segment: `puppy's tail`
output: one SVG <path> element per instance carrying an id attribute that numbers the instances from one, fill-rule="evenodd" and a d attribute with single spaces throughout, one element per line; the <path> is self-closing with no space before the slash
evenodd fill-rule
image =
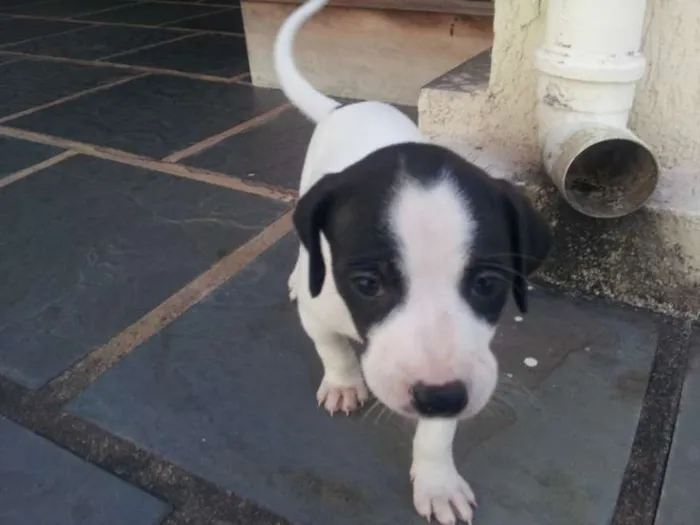
<path id="1" fill-rule="evenodd" d="M 298 31 L 307 21 L 327 4 L 328 0 L 309 0 L 289 16 L 283 24 L 277 35 L 274 50 L 274 63 L 277 76 L 282 90 L 288 99 L 305 115 L 314 122 L 319 122 L 341 104 L 315 89 L 300 73 L 296 66 L 293 55 L 293 47 L 295 38 Z"/>

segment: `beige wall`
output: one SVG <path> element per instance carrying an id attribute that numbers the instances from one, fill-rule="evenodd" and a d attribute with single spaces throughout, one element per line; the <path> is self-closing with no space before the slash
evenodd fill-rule
<path id="1" fill-rule="evenodd" d="M 534 54 L 542 42 L 547 0 L 496 0 L 495 33 L 490 85 L 487 91 L 470 97 L 449 93 L 430 93 L 420 114 L 426 116 L 423 128 L 426 132 L 472 143 L 484 142 L 507 149 L 522 160 L 534 164 L 539 163 L 536 124 L 536 96 L 537 72 L 534 67 Z M 695 172 L 700 180 L 700 0 L 649 0 L 643 44 L 643 51 L 648 62 L 645 75 L 638 85 L 635 103 L 630 120 L 630 127 L 649 144 L 666 170 L 683 167 L 682 172 L 688 173 L 690 167 L 698 167 Z"/>
<path id="2" fill-rule="evenodd" d="M 422 85 L 491 46 L 493 41 L 492 22 L 491 17 L 473 17 L 434 13 L 329 7 L 324 9 L 303 28 L 297 40 L 296 55 L 299 67 L 314 85 L 326 93 L 339 97 L 377 99 L 402 104 L 416 105 Z M 272 65 L 272 52 L 274 40 L 279 27 L 295 6 L 270 3 L 249 3 L 244 0 L 242 5 L 252 78 L 255 85 L 273 87 L 278 86 Z"/>

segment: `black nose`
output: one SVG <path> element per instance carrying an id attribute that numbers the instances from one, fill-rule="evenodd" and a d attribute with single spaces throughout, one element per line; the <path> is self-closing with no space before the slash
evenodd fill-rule
<path id="1" fill-rule="evenodd" d="M 420 415 L 428 417 L 449 417 L 458 415 L 466 406 L 468 401 L 468 395 L 466 385 L 461 381 L 455 381 L 441 385 L 427 385 L 421 382 L 415 384 L 412 389 L 413 405 L 416 410 Z"/>

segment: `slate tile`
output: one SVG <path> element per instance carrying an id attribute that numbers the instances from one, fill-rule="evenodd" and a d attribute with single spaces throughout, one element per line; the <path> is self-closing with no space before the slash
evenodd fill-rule
<path id="1" fill-rule="evenodd" d="M 140 2 L 136 5 L 130 5 L 122 8 L 84 16 L 76 18 L 87 20 L 103 22 L 136 24 L 153 26 L 195 16 L 202 15 L 220 10 L 220 8 L 209 6 L 202 6 L 193 4 L 183 3 Z"/>
<path id="2" fill-rule="evenodd" d="M 698 488 L 700 484 L 700 332 L 696 330 L 692 342 L 690 351 L 691 359 L 683 389 L 679 415 L 676 424 L 673 442 L 667 467 L 660 505 L 657 514 L 656 525 L 686 525 L 697 522 L 700 511 L 700 500 L 698 500 Z"/>
<path id="3" fill-rule="evenodd" d="M 161 29 L 118 26 L 102 26 L 88 28 L 67 34 L 47 37 L 22 44 L 7 46 L 8 50 L 26 53 L 77 59 L 92 60 L 99 59 L 145 46 L 155 44 L 182 37 L 183 32 Z"/>
<path id="4" fill-rule="evenodd" d="M 107 68 L 100 68 L 61 63 L 29 60 L 25 60 L 3 65 L 0 76 L 0 118 L 40 105 L 45 104 L 66 96 L 111 82 L 132 74 L 124 71 Z"/>
<path id="5" fill-rule="evenodd" d="M 189 165 L 289 189 L 298 189 L 303 163 L 314 128 L 314 124 L 304 117 L 293 107 L 275 118 L 255 127 L 233 136 L 195 155 L 185 158 L 180 162 Z M 417 115 L 414 107 L 402 106 L 398 108 L 415 120 Z"/>
<path id="6" fill-rule="evenodd" d="M 91 523 L 102 525 L 158 525 L 170 509 L 167 504 L 133 487 L 97 467 L 83 461 L 57 446 L 0 416 L 0 478 L 2 482 L 0 493 L 0 523 L 8 525 L 81 525 Z"/>
<path id="7" fill-rule="evenodd" d="M 33 2 L 13 7 L 7 10 L 6 13 L 48 17 L 62 17 L 69 18 L 75 16 L 81 15 L 130 4 L 133 0 L 55 0 L 51 1 L 45 1 L 38 3 Z"/>
<path id="8" fill-rule="evenodd" d="M 278 90 L 254 88 L 246 85 L 217 83 L 176 77 L 154 75 L 137 79 L 113 88 L 88 95 L 12 121 L 12 125 L 16 127 L 124 150 L 134 153 L 160 158 L 198 142 L 276 107 L 285 101 Z"/>
<path id="9" fill-rule="evenodd" d="M 31 388 L 39 387 L 91 350 L 103 344 L 155 307 L 221 258 L 255 235 L 287 209 L 280 203 L 198 182 L 93 158 L 75 157 L 5 187 L 0 193 L 0 314 L 0 374 Z"/>
<path id="10" fill-rule="evenodd" d="M 413 512 L 409 480 L 412 426 L 396 417 L 382 417 L 379 411 L 351 418 L 329 417 L 315 405 L 315 392 L 321 377 L 319 360 L 299 325 L 294 305 L 288 301 L 286 283 L 299 247 L 291 235 L 266 252 L 221 288 L 140 347 L 91 386 L 68 409 L 232 491 L 265 506 L 294 523 L 326 523 L 330 515 L 334 525 L 355 525 L 359 523 L 425 523 Z M 476 519 L 482 525 L 527 525 L 596 524 L 609 522 L 633 438 L 657 338 L 655 323 L 645 315 L 537 292 L 533 297 L 531 314 L 520 323 L 509 310 L 494 346 L 504 373 L 504 383 L 493 406 L 480 417 L 463 426 L 456 440 L 455 459 L 481 500 Z M 522 361 L 528 356 L 539 360 L 538 366 L 529 369 Z"/>
<path id="11" fill-rule="evenodd" d="M 233 8 L 222 12 L 201 16 L 167 24 L 166 27 L 174 27 L 197 30 L 226 32 L 243 34 L 244 30 L 242 14 L 240 8 Z"/>
<path id="12" fill-rule="evenodd" d="M 231 77 L 248 71 L 248 64 L 245 40 L 243 37 L 214 34 L 204 34 L 119 56 L 108 61 L 131 65 L 173 70 L 224 77 Z"/>
<path id="13" fill-rule="evenodd" d="M 4 17 L 0 16 L 0 46 L 8 44 L 21 42 L 54 34 L 73 30 L 85 26 L 76 22 L 41 20 L 33 19 Z"/>
<path id="14" fill-rule="evenodd" d="M 298 189 L 304 160 L 310 139 L 315 126 L 294 108 L 290 108 L 272 120 L 226 139 L 196 155 L 183 159 L 182 163 L 196 167 L 232 175 L 289 189 Z"/>
<path id="15" fill-rule="evenodd" d="M 39 163 L 64 151 L 54 147 L 11 138 L 0 137 L 0 179 L 5 176 Z"/>

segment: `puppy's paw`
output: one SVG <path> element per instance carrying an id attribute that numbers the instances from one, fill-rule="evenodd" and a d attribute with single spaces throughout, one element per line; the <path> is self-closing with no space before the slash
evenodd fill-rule
<path id="1" fill-rule="evenodd" d="M 473 518 L 473 510 L 476 506 L 476 499 L 469 485 L 460 475 L 453 464 L 444 462 L 416 460 L 411 469 L 411 477 L 413 484 L 413 491 L 414 505 L 418 513 L 430 522 L 433 517 L 442 525 L 454 525 L 461 521 L 471 525 Z"/>
<path id="2" fill-rule="evenodd" d="M 317 399 L 319 406 L 323 406 L 327 410 L 331 416 L 337 411 L 341 411 L 348 415 L 363 405 L 369 398 L 369 392 L 360 373 L 350 381 L 341 383 L 324 378 L 317 392 Z"/>

